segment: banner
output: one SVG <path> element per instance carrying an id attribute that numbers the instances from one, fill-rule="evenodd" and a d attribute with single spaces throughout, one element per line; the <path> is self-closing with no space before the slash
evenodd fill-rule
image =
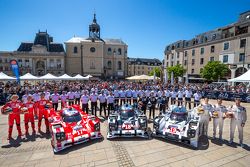
<path id="1" fill-rule="evenodd" d="M 20 83 L 19 67 L 17 61 L 15 60 L 11 60 L 10 63 L 12 71 L 16 77 L 17 78 L 17 82 Z"/>
<path id="2" fill-rule="evenodd" d="M 235 97 L 237 97 L 241 99 L 241 101 L 246 102 L 250 102 L 250 93 L 246 93 L 240 92 L 241 93 L 226 91 L 210 91 L 206 90 L 202 92 L 204 97 L 208 97 L 212 99 L 215 99 L 220 98 L 224 100 L 233 101 L 234 101 Z"/>

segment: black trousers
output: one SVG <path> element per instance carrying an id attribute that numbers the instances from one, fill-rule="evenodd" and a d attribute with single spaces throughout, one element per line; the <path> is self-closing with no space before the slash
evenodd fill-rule
<path id="1" fill-rule="evenodd" d="M 178 106 L 182 105 L 183 103 L 183 98 L 178 98 Z"/>
<path id="2" fill-rule="evenodd" d="M 194 107 L 198 106 L 200 103 L 200 101 L 198 100 L 194 100 Z"/>
<path id="3" fill-rule="evenodd" d="M 74 99 L 69 99 L 69 105 L 74 105 Z"/>
<path id="4" fill-rule="evenodd" d="M 58 103 L 52 103 L 54 110 L 57 111 L 58 107 Z"/>
<path id="5" fill-rule="evenodd" d="M 97 107 L 97 102 L 91 102 L 91 109 L 92 115 L 95 115 L 96 117 Z"/>
<path id="6" fill-rule="evenodd" d="M 88 102 L 87 104 L 82 104 L 82 110 L 88 114 L 88 110 L 89 110 L 88 106 Z"/>
<path id="7" fill-rule="evenodd" d="M 126 103 L 125 98 L 120 98 L 120 105 L 122 105 Z"/>
<path id="8" fill-rule="evenodd" d="M 187 107 L 187 102 L 189 106 L 188 107 L 190 110 L 191 108 L 191 98 L 186 97 L 185 99 L 186 103 L 185 101 L 185 107 Z"/>
<path id="9" fill-rule="evenodd" d="M 119 98 L 117 97 L 115 97 L 115 101 L 113 101 L 117 104 L 119 104 Z"/>
<path id="10" fill-rule="evenodd" d="M 104 111 L 104 116 L 106 116 L 106 103 L 100 103 L 100 115 L 102 115 L 102 108 Z"/>
<path id="11" fill-rule="evenodd" d="M 155 105 L 152 105 L 149 109 L 149 117 L 150 119 L 152 114 L 154 119 L 155 117 Z"/>
<path id="12" fill-rule="evenodd" d="M 160 110 L 159 108 L 160 112 L 165 113 L 166 111 L 166 104 L 160 104 Z"/>
<path id="13" fill-rule="evenodd" d="M 171 105 L 172 105 L 176 103 L 176 98 L 171 98 Z"/>
<path id="14" fill-rule="evenodd" d="M 75 104 L 80 105 L 80 98 L 76 98 L 75 100 Z"/>
<path id="15" fill-rule="evenodd" d="M 113 103 L 109 103 L 108 106 L 108 114 L 109 116 L 111 109 L 113 112 L 114 108 L 114 104 Z"/>
<path id="16" fill-rule="evenodd" d="M 131 100 L 132 102 L 131 97 L 127 97 L 127 104 L 128 102 L 131 106 Z"/>
<path id="17" fill-rule="evenodd" d="M 138 98 L 133 97 L 133 104 L 138 102 L 137 99 Z"/>

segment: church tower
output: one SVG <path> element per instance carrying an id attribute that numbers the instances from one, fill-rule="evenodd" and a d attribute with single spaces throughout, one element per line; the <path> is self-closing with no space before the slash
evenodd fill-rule
<path id="1" fill-rule="evenodd" d="M 89 39 L 94 40 L 101 40 L 100 35 L 100 27 L 98 23 L 97 24 L 96 15 L 94 12 L 94 16 L 92 24 L 89 25 Z"/>

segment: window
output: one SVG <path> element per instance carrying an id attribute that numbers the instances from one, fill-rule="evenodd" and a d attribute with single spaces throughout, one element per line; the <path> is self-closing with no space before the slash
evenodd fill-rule
<path id="1" fill-rule="evenodd" d="M 95 69 L 95 65 L 93 61 L 90 66 L 90 69 Z"/>
<path id="2" fill-rule="evenodd" d="M 139 69 L 140 69 L 140 66 L 136 67 Z"/>
<path id="3" fill-rule="evenodd" d="M 27 59 L 24 60 L 26 61 L 24 62 L 29 63 L 29 60 Z"/>
<path id="4" fill-rule="evenodd" d="M 184 63 L 185 67 L 187 64 L 187 60 L 185 60 Z"/>
<path id="5" fill-rule="evenodd" d="M 73 51 L 74 53 L 78 53 L 78 48 L 75 46 Z"/>
<path id="6" fill-rule="evenodd" d="M 194 73 L 194 69 L 192 69 L 191 71 L 192 75 Z"/>
<path id="7" fill-rule="evenodd" d="M 0 71 L 3 71 L 3 67 L 1 65 L 0 67 Z"/>
<path id="8" fill-rule="evenodd" d="M 5 63 L 8 63 L 8 59 L 6 57 L 5 59 Z"/>
<path id="9" fill-rule="evenodd" d="M 214 53 L 215 49 L 215 46 L 213 44 L 210 49 L 210 52 L 213 53 Z"/>
<path id="10" fill-rule="evenodd" d="M 111 53 L 112 51 L 112 49 L 110 48 L 108 48 L 108 53 Z"/>
<path id="11" fill-rule="evenodd" d="M 54 66 L 54 60 L 52 59 L 50 59 L 50 63 L 49 63 L 51 68 L 55 67 Z"/>
<path id="12" fill-rule="evenodd" d="M 186 50 L 185 52 L 185 56 L 186 58 L 188 54 Z"/>
<path id="13" fill-rule="evenodd" d="M 18 59 L 18 63 L 22 63 L 22 59 Z"/>
<path id="14" fill-rule="evenodd" d="M 91 47 L 90 50 L 90 52 L 94 53 L 96 49 L 93 47 Z"/>
<path id="15" fill-rule="evenodd" d="M 214 61 L 214 57 L 210 57 L 210 61 Z"/>
<path id="16" fill-rule="evenodd" d="M 179 58 L 179 52 L 177 52 L 177 58 Z"/>
<path id="17" fill-rule="evenodd" d="M 224 55 L 223 58 L 223 63 L 227 63 L 228 61 L 228 55 Z"/>
<path id="18" fill-rule="evenodd" d="M 245 57 L 245 54 L 244 53 L 240 53 L 239 56 L 239 62 L 240 62 L 244 61 Z"/>
<path id="19" fill-rule="evenodd" d="M 201 58 L 200 61 L 201 66 L 204 62 L 204 58 Z"/>
<path id="20" fill-rule="evenodd" d="M 246 39 L 241 39 L 240 42 L 240 48 L 242 48 L 246 46 Z"/>
<path id="21" fill-rule="evenodd" d="M 201 47 L 200 52 L 201 55 L 204 54 L 204 48 L 202 48 Z"/>
<path id="22" fill-rule="evenodd" d="M 173 60 L 171 63 L 171 66 L 173 66 Z"/>
<path id="23" fill-rule="evenodd" d="M 196 64 L 195 63 L 195 59 L 192 59 L 192 65 Z"/>
<path id="24" fill-rule="evenodd" d="M 144 69 L 144 66 L 142 66 L 142 69 Z"/>
<path id="25" fill-rule="evenodd" d="M 61 59 L 60 59 L 55 60 L 57 61 L 57 67 L 59 70 L 62 66 L 61 61 Z"/>
<path id="26" fill-rule="evenodd" d="M 173 60 L 173 55 L 171 57 Z"/>
<path id="27" fill-rule="evenodd" d="M 229 48 L 229 42 L 225 42 L 224 45 L 224 50 L 228 50 Z"/>
<path id="28" fill-rule="evenodd" d="M 118 70 L 122 70 L 122 65 L 121 61 L 118 61 Z"/>
<path id="29" fill-rule="evenodd" d="M 122 52 L 121 48 L 118 48 L 118 55 L 121 55 L 122 53 Z"/>
<path id="30" fill-rule="evenodd" d="M 217 39 L 216 38 L 216 34 L 213 34 L 212 39 L 213 40 Z"/>
<path id="31" fill-rule="evenodd" d="M 168 67 L 169 63 L 167 61 L 166 67 Z"/>
<path id="32" fill-rule="evenodd" d="M 179 63 L 179 61 L 177 61 L 177 66 Z"/>
<path id="33" fill-rule="evenodd" d="M 192 52 L 192 56 L 195 56 L 195 50 L 193 48 Z"/>
<path id="34" fill-rule="evenodd" d="M 167 61 L 169 59 L 169 55 L 167 55 Z"/>

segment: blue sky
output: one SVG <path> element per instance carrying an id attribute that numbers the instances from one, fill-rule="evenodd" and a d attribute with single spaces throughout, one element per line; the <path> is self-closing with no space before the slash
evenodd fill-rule
<path id="1" fill-rule="evenodd" d="M 88 25 L 92 22 L 94 10 L 96 13 L 98 22 L 101 26 L 101 36 L 104 38 L 119 38 L 128 44 L 128 57 L 137 57 L 156 58 L 163 59 L 165 45 L 180 39 L 189 39 L 200 33 L 235 22 L 238 18 L 239 14 L 250 9 L 250 0 L 163 0 L 0 0 L 0 51 L 9 51 L 16 50 L 22 41 L 33 41 L 35 34 L 39 29 L 43 31 L 47 30 L 50 35 L 54 37 L 54 42 L 64 42 L 74 36 L 88 37 Z"/>

